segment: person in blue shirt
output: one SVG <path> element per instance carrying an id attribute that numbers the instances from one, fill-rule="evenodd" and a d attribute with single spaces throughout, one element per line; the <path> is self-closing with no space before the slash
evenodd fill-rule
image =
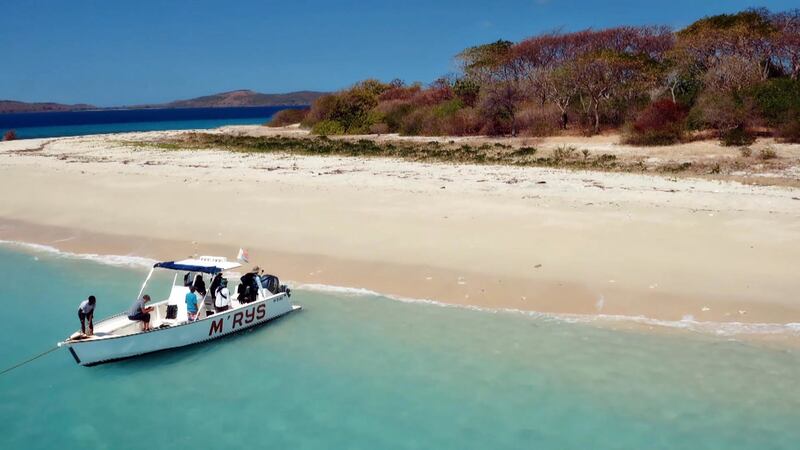
<path id="1" fill-rule="evenodd" d="M 187 307 L 187 314 L 189 322 L 197 320 L 198 307 L 197 302 L 197 296 L 195 293 L 195 289 L 193 286 L 189 286 L 189 292 L 185 295 L 185 300 Z"/>

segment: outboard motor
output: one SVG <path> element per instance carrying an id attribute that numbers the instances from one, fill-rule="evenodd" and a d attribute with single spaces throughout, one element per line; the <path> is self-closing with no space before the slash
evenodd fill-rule
<path id="1" fill-rule="evenodd" d="M 261 276 L 261 285 L 265 287 L 270 293 L 275 294 L 286 292 L 287 296 L 291 296 L 290 289 L 285 285 L 281 285 L 278 277 L 273 275 L 267 275 L 269 274 Z"/>

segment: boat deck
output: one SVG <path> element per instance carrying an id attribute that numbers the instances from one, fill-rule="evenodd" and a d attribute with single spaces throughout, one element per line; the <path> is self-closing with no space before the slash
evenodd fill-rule
<path id="1" fill-rule="evenodd" d="M 169 299 L 147 305 L 153 308 L 151 312 L 151 329 L 156 329 L 189 323 L 185 297 L 189 290 L 183 286 L 173 286 Z M 78 331 L 68 338 L 67 342 L 104 339 L 105 338 L 136 334 L 142 332 L 142 323 L 128 319 L 127 312 L 101 320 L 94 325 L 94 334 L 90 336 L 82 336 Z M 215 311 L 210 295 L 206 295 L 202 300 L 198 300 L 198 321 L 213 315 Z M 167 319 L 167 305 L 177 305 L 178 309 L 177 317 L 173 319 Z M 248 304 L 239 302 L 236 298 L 231 298 L 230 305 L 230 310 L 234 310 Z M 300 309 L 296 304 L 294 309 Z M 259 294 L 259 299 L 263 298 Z"/>

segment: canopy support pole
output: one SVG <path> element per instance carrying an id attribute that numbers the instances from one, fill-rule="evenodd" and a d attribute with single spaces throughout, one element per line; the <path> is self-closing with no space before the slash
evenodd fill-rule
<path id="1" fill-rule="evenodd" d="M 138 294 L 137 299 L 141 299 L 142 294 L 156 267 L 152 267 L 154 268 L 151 268 L 144 282 L 143 283 L 141 288 Z"/>

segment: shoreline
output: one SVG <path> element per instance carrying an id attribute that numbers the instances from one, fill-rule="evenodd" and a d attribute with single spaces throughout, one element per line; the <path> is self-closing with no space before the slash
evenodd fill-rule
<path id="1" fill-rule="evenodd" d="M 646 317 L 654 321 L 788 324 L 800 322 L 800 285 L 791 267 L 800 257 L 800 204 L 796 188 L 760 187 L 718 181 L 527 167 L 459 165 L 331 156 L 243 155 L 218 150 L 172 151 L 128 147 L 122 140 L 176 135 L 178 131 L 48 139 L 37 142 L 14 141 L 0 144 L 0 187 L 7 193 L 0 200 L 0 239 L 46 244 L 77 253 L 128 254 L 167 260 L 197 253 L 233 256 L 240 246 L 250 249 L 252 261 L 286 279 L 309 285 L 355 286 L 385 295 L 416 299 L 433 299 L 454 305 L 568 315 Z"/>
<path id="2" fill-rule="evenodd" d="M 526 316 L 533 318 L 558 321 L 567 324 L 579 324 L 595 326 L 616 331 L 627 331 L 651 333 L 676 333 L 687 332 L 711 338 L 725 338 L 769 345 L 778 345 L 774 348 L 794 348 L 800 344 L 800 322 L 778 323 L 697 321 L 693 318 L 683 318 L 679 320 L 665 320 L 639 316 L 546 312 L 502 307 L 494 308 L 464 303 L 444 302 L 436 299 L 404 297 L 375 291 L 360 287 L 312 283 L 300 283 L 290 285 L 295 290 L 358 296 L 377 296 L 404 303 L 451 308 L 463 308 L 484 313 L 500 313 Z M 45 253 L 70 259 L 75 259 L 113 266 L 133 268 L 137 267 L 148 268 L 158 259 L 137 255 L 121 255 L 98 253 L 82 253 L 61 249 L 49 244 L 9 240 L 0 240 L 0 246 L 34 254 Z M 50 242 L 56 244 L 75 240 L 67 238 Z M 296 283 L 295 280 L 282 280 L 291 283 Z"/>

